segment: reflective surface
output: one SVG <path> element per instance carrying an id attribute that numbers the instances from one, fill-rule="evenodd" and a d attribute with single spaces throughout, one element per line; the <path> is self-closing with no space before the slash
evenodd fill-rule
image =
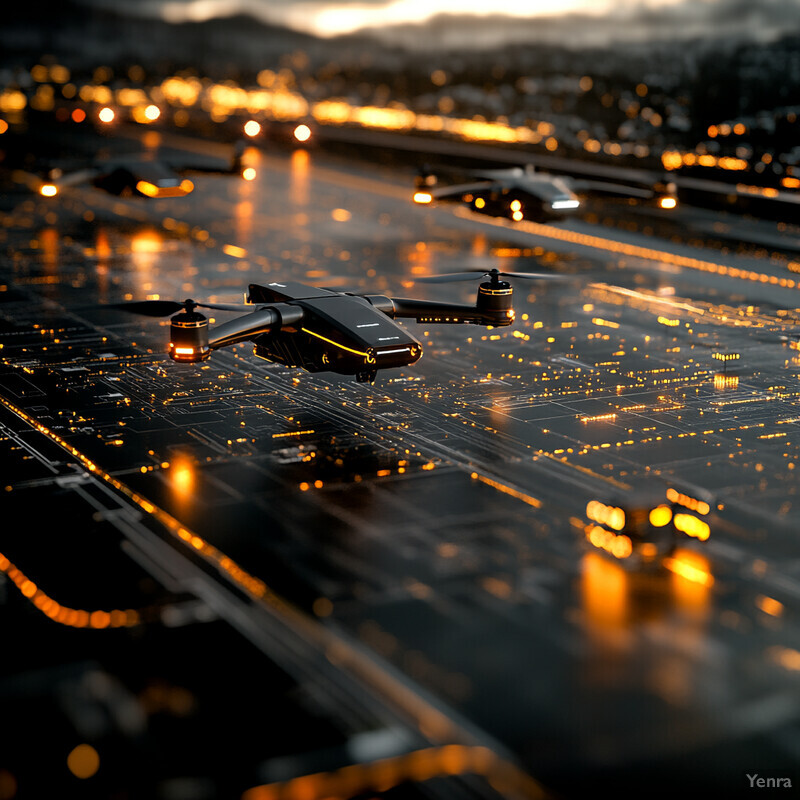
<path id="1" fill-rule="evenodd" d="M 164 613 L 135 608 L 142 570 L 174 597 L 184 593 L 233 625 L 298 680 L 315 657 L 382 698 L 354 728 L 372 729 L 387 706 L 425 743 L 487 745 L 516 761 L 545 788 L 570 794 L 607 780 L 629 793 L 644 785 L 697 785 L 733 793 L 748 785 L 742 775 L 796 764 L 799 651 L 796 468 L 798 462 L 797 291 L 790 269 L 799 239 L 770 229 L 785 247 L 767 253 L 744 239 L 738 255 L 669 238 L 682 224 L 715 217 L 710 212 L 681 207 L 676 218 L 608 202 L 576 220 L 551 225 L 519 224 L 410 203 L 414 173 L 316 152 L 250 152 L 256 178 L 197 176 L 192 196 L 142 202 L 82 187 L 53 198 L 35 198 L 10 185 L 4 202 L 0 275 L 0 386 L 6 501 L 32 521 L 26 537 L 14 530 L 2 547 L 6 576 L 37 611 L 64 625 L 91 628 L 164 626 Z M 203 365 L 174 365 L 164 354 L 169 324 L 102 309 L 101 303 L 143 298 L 236 302 L 248 284 L 280 279 L 399 296 L 470 302 L 475 290 L 470 284 L 414 285 L 413 278 L 474 267 L 560 273 L 564 283 L 515 284 L 516 324 L 507 329 L 407 324 L 426 352 L 413 368 L 382 372 L 372 387 L 330 374 L 311 375 L 254 359 L 248 345 L 217 352 Z M 592 500 L 632 517 L 666 504 L 675 511 L 663 549 L 649 523 L 609 528 L 630 541 L 624 548 L 593 532 Z M 100 519 L 114 534 L 101 544 L 75 530 L 61 537 L 58 522 L 73 502 L 76 520 Z M 271 625 L 286 625 L 309 652 L 284 654 Z M 114 563 L 138 555 L 115 575 L 97 547 L 114 552 Z M 204 578 L 183 574 L 172 553 L 191 560 Z M 361 708 L 333 691 L 324 706 Z M 42 566 L 57 544 L 63 571 Z M 92 754 L 79 750 L 76 769 L 90 770 Z M 268 781 L 268 769 L 235 790 Z M 174 153 L 189 144 L 165 136 Z"/>

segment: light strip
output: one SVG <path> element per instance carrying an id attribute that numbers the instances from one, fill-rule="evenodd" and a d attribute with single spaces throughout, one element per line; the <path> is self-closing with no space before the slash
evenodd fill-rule
<path id="1" fill-rule="evenodd" d="M 593 235 L 583 234 L 561 229 L 551 225 L 525 221 L 520 223 L 515 227 L 536 235 L 619 254 L 667 263 L 677 266 L 766 284 L 777 285 L 792 289 L 800 288 L 800 281 L 737 267 L 733 267 L 651 248 L 626 243 Z M 456 208 L 453 213 L 463 218 L 474 219 L 468 209 Z M 504 221 L 497 221 L 481 217 L 481 222 L 498 227 L 508 227 Z M 791 271 L 794 261 L 786 266 Z"/>
<path id="2" fill-rule="evenodd" d="M 303 327 L 301 330 L 306 333 L 324 341 L 339 348 L 363 357 L 367 357 L 367 353 L 353 349 L 338 343 L 321 335 Z"/>
<path id="3" fill-rule="evenodd" d="M 141 623 L 141 613 L 133 609 L 105 611 L 101 610 L 89 611 L 67 607 L 62 605 L 50 597 L 25 575 L 0 552 L 0 569 L 17 587 L 23 596 L 27 599 L 40 611 L 56 623 L 78 628 L 104 629 L 135 626 Z"/>

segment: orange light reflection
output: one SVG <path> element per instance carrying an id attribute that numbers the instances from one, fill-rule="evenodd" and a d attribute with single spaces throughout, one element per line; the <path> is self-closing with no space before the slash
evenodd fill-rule
<path id="1" fill-rule="evenodd" d="M 294 150 L 291 156 L 290 163 L 290 188 L 289 195 L 290 203 L 299 206 L 307 206 L 309 202 L 310 160 L 310 156 L 306 150 Z"/>

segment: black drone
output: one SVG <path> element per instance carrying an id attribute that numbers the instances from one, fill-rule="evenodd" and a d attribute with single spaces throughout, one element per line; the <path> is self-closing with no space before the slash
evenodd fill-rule
<path id="1" fill-rule="evenodd" d="M 427 282 L 460 281 L 488 277 L 478 288 L 475 305 L 342 292 L 289 281 L 263 285 L 249 284 L 248 304 L 202 304 L 189 299 L 183 302 L 158 300 L 123 303 L 114 307 L 151 316 L 172 315 L 168 353 L 175 362 L 193 363 L 206 360 L 213 350 L 247 341 L 254 342 L 254 354 L 269 361 L 314 372 L 328 371 L 356 377 L 358 382 L 373 382 L 381 369 L 403 367 L 415 363 L 422 355 L 421 342 L 393 320 L 407 318 L 423 323 L 469 323 L 493 327 L 509 326 L 514 320 L 511 285 L 500 277 L 536 280 L 559 279 L 557 275 L 474 269 L 469 271 L 415 279 Z M 207 318 L 197 308 L 248 312 L 210 330 Z"/>
<path id="2" fill-rule="evenodd" d="M 589 195 L 614 195 L 642 200 L 657 200 L 662 208 L 673 208 L 674 204 L 663 204 L 653 187 L 627 185 L 563 175 L 559 176 L 538 171 L 530 163 L 525 166 L 499 169 L 459 170 L 447 167 L 434 168 L 423 166 L 415 179 L 414 202 L 422 205 L 440 202 L 460 203 L 479 213 L 491 216 L 505 217 L 517 222 L 524 219 L 538 221 L 558 220 L 578 212 L 582 206 L 581 197 Z M 455 174 L 463 179 L 454 183 L 451 177 Z"/>
<path id="3" fill-rule="evenodd" d="M 229 163 L 209 165 L 197 164 L 172 164 L 162 158 L 154 158 L 149 154 L 133 154 L 111 158 L 97 158 L 82 169 L 58 167 L 49 170 L 47 181 L 39 183 L 38 190 L 43 196 L 52 197 L 58 194 L 65 188 L 88 184 L 114 195 L 147 197 L 151 198 L 182 197 L 193 191 L 194 185 L 188 176 L 198 174 L 225 175 L 238 175 L 250 179 L 255 176 L 255 170 L 250 168 L 248 177 L 248 169 L 243 165 L 244 141 L 236 141 Z"/>

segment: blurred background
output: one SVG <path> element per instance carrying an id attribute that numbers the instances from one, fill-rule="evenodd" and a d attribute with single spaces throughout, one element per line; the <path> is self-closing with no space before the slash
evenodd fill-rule
<path id="1" fill-rule="evenodd" d="M 247 113 L 268 120 L 303 119 L 527 145 L 529 150 L 622 165 L 701 171 L 761 187 L 798 188 L 796 128 L 800 7 L 792 0 L 767 0 L 755 4 L 730 0 L 626 0 L 622 2 L 511 2 L 493 10 L 478 2 L 395 0 L 351 3 L 253 0 L 149 0 L 133 3 L 93 0 L 48 0 L 33 7 L 16 6 L 5 12 L 1 34 L 0 110 L 7 121 L 24 108 L 47 111 L 69 99 L 87 107 L 114 103 L 135 117 L 153 102 L 180 127 Z"/>

